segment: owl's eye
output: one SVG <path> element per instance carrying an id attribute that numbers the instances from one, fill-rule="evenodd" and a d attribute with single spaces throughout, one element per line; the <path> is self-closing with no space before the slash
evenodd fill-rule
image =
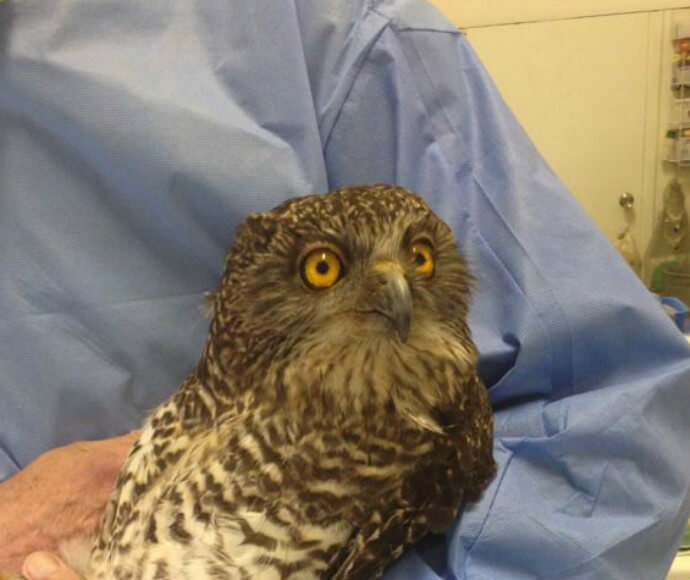
<path id="1" fill-rule="evenodd" d="M 428 241 L 421 240 L 412 244 L 410 247 L 415 270 L 423 276 L 428 277 L 432 277 L 434 270 L 434 259 L 432 246 Z"/>
<path id="2" fill-rule="evenodd" d="M 342 263 L 338 255 L 332 250 L 325 248 L 320 248 L 310 252 L 304 259 L 302 263 L 302 275 L 306 283 L 311 287 L 315 289 L 323 289 L 331 287 L 342 277 L 343 271 Z"/>

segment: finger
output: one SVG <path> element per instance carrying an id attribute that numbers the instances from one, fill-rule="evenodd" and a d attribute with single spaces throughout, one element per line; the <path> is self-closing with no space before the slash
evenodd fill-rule
<path id="1" fill-rule="evenodd" d="M 113 440 L 116 444 L 110 447 L 115 453 L 117 470 L 115 474 L 119 474 L 121 467 L 125 460 L 129 455 L 135 442 L 138 440 L 141 432 L 137 430 L 121 436 Z"/>
<path id="2" fill-rule="evenodd" d="M 116 438 L 113 440 L 117 446 L 118 452 L 122 454 L 122 459 L 123 461 L 130 452 L 134 444 L 140 437 L 141 431 L 135 430 Z"/>
<path id="3" fill-rule="evenodd" d="M 141 434 L 141 430 L 134 430 L 121 436 L 121 440 L 126 443 L 128 444 L 132 444 L 138 439 Z"/>
<path id="4" fill-rule="evenodd" d="M 23 575 L 29 580 L 80 580 L 80 577 L 55 555 L 49 552 L 34 552 L 25 559 L 22 571 Z"/>

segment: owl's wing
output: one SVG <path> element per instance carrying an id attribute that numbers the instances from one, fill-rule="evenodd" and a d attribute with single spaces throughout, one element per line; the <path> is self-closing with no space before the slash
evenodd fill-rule
<path id="1" fill-rule="evenodd" d="M 384 570 L 394 561 L 400 557 L 405 547 L 422 538 L 428 531 L 425 525 L 417 521 L 415 513 L 407 507 L 398 510 L 385 521 L 371 521 L 357 530 L 346 547 L 339 553 L 326 574 L 323 576 L 324 580 L 351 580 L 360 579 L 374 580 L 382 575 Z"/>
<path id="2" fill-rule="evenodd" d="M 368 522 L 354 531 L 351 539 L 336 557 L 329 568 L 330 574 L 323 577 L 329 580 L 372 580 L 379 577 L 387 567 L 400 557 L 405 549 L 423 538 L 427 533 L 445 531 L 453 521 L 462 502 L 464 490 L 457 452 L 451 441 L 444 437 L 431 455 L 418 463 L 413 473 L 409 474 L 400 487 L 386 499 L 386 504 L 373 512 Z M 387 520 L 381 518 L 381 513 L 387 514 Z"/>
<path id="3" fill-rule="evenodd" d="M 462 404 L 448 404 L 434 409 L 433 418 L 441 430 L 429 433 L 434 448 L 418 460 L 415 466 L 395 492 L 387 495 L 386 503 L 373 513 L 368 522 L 354 531 L 352 539 L 333 562 L 325 578 L 329 580 L 374 580 L 412 544 L 417 542 L 430 532 L 441 533 L 453 523 L 463 500 L 476 501 L 496 470 L 493 455 L 493 421 L 485 387 L 477 375 L 469 376 L 462 390 Z M 389 515 L 385 521 L 381 519 L 381 512 Z"/>

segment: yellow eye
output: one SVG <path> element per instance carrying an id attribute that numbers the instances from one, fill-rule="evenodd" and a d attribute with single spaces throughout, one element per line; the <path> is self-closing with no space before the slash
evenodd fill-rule
<path id="1" fill-rule="evenodd" d="M 338 255 L 332 250 L 320 248 L 313 251 L 307 255 L 302 264 L 302 276 L 309 286 L 316 289 L 324 289 L 333 286 L 340 278 L 343 270 L 341 261 Z"/>
<path id="2" fill-rule="evenodd" d="M 430 277 L 434 271 L 434 259 L 431 245 L 429 243 L 422 241 L 414 243 L 411 247 L 411 251 L 415 269 L 419 273 L 426 277 Z"/>

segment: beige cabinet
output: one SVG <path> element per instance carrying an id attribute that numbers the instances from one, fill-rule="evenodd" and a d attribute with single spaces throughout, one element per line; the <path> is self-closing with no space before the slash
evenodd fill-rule
<path id="1" fill-rule="evenodd" d="M 646 147 L 657 140 L 645 134 L 649 93 L 659 89 L 659 82 L 649 76 L 650 13 L 632 14 L 549 21 L 471 29 L 467 31 L 469 39 L 509 104 L 543 155 L 608 237 L 613 239 L 626 220 L 617 198 L 626 192 L 634 194 L 637 215 L 645 212 L 648 202 L 645 184 L 646 172 L 653 171 L 653 159 L 646 160 Z"/>

